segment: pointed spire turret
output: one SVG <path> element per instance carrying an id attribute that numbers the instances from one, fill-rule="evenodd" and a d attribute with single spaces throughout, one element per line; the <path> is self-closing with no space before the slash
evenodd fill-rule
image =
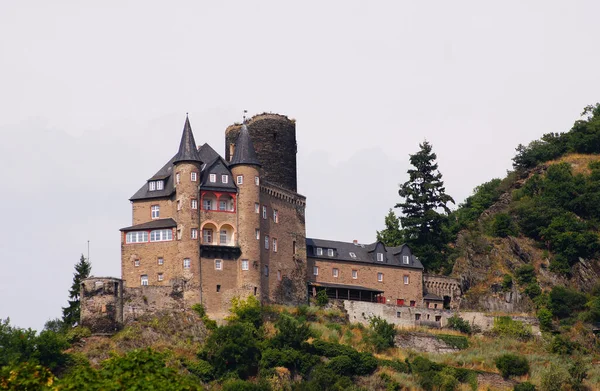
<path id="1" fill-rule="evenodd" d="M 174 164 L 184 161 L 190 161 L 202 163 L 197 148 L 194 138 L 189 120 L 186 112 L 186 119 L 178 152 L 173 161 Z"/>
<path id="2" fill-rule="evenodd" d="M 261 166 L 259 161 L 251 139 L 249 133 L 249 131 L 245 122 L 245 117 L 244 120 L 244 124 L 243 124 L 235 144 L 234 154 L 232 159 L 229 165 L 231 167 L 237 165 L 252 165 Z"/>

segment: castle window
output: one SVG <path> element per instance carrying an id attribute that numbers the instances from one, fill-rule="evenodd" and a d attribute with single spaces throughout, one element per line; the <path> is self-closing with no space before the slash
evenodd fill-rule
<path id="1" fill-rule="evenodd" d="M 273 251 L 276 252 L 277 252 L 277 239 L 275 238 L 273 238 Z"/>
<path id="2" fill-rule="evenodd" d="M 164 241 L 168 241 L 172 240 L 172 229 L 165 229 L 161 230 L 155 230 L 151 231 L 150 236 L 150 240 L 151 242 Z"/>
<path id="3" fill-rule="evenodd" d="M 177 207 L 178 212 L 180 209 L 181 211 L 181 200 L 178 200 L 176 201 Z"/>
<path id="4" fill-rule="evenodd" d="M 135 231 L 131 232 L 126 233 L 126 243 L 135 243 L 148 242 L 148 232 L 146 231 Z"/>
<path id="5" fill-rule="evenodd" d="M 267 249 L 268 251 L 269 247 L 269 237 L 267 234 L 265 237 L 265 249 Z"/>
<path id="6" fill-rule="evenodd" d="M 313 275 L 317 276 L 319 273 L 319 267 L 317 266 L 313 266 Z"/>
<path id="7" fill-rule="evenodd" d="M 352 270 L 352 277 L 353 279 L 357 279 L 358 277 L 358 271 L 356 270 Z"/>
<path id="8" fill-rule="evenodd" d="M 160 214 L 160 209 L 159 205 L 152 205 L 151 208 L 151 217 L 152 219 L 156 219 L 159 218 Z"/>
<path id="9" fill-rule="evenodd" d="M 266 219 L 267 217 L 267 208 L 268 207 L 264 206 L 262 208 L 262 213 L 263 219 Z"/>
<path id="10" fill-rule="evenodd" d="M 140 261 L 139 259 L 135 259 L 134 261 L 134 265 L 135 267 L 139 267 L 140 265 Z"/>
<path id="11" fill-rule="evenodd" d="M 220 230 L 220 244 L 227 244 L 227 230 Z"/>
<path id="12" fill-rule="evenodd" d="M 421 314 L 417 314 L 419 313 L 415 314 L 415 320 L 418 321 L 421 319 Z"/>
<path id="13" fill-rule="evenodd" d="M 144 286 L 148 286 L 148 276 L 146 275 L 141 275 L 141 285 Z"/>
<path id="14" fill-rule="evenodd" d="M 403 255 L 403 264 L 409 264 L 409 256 L 407 255 Z"/>
<path id="15" fill-rule="evenodd" d="M 157 261 L 158 265 L 162 265 L 164 264 L 164 260 L 161 256 Z"/>
<path id="16" fill-rule="evenodd" d="M 228 182 L 228 175 L 221 175 L 221 179 L 223 184 L 227 184 Z"/>
<path id="17" fill-rule="evenodd" d="M 416 303 L 414 300 L 411 300 L 409 304 L 410 304 L 410 307 L 415 307 Z"/>
<path id="18" fill-rule="evenodd" d="M 298 253 L 297 252 L 296 241 L 293 241 L 292 245 L 293 244 L 292 248 L 293 246 L 293 253 L 294 255 Z"/>
<path id="19" fill-rule="evenodd" d="M 243 183 L 243 177 L 242 175 L 238 175 L 236 179 L 237 179 L 237 183 L 238 185 L 242 185 Z"/>
<path id="20" fill-rule="evenodd" d="M 176 173 L 176 184 L 179 184 L 180 182 L 180 173 Z"/>
<path id="21" fill-rule="evenodd" d="M 265 265 L 264 268 L 264 274 L 265 276 L 269 276 L 269 269 L 268 265 Z"/>
<path id="22" fill-rule="evenodd" d="M 163 273 L 158 273 L 157 278 L 158 281 L 163 281 L 164 277 Z"/>
<path id="23" fill-rule="evenodd" d="M 164 182 L 161 180 L 157 181 L 156 182 L 156 190 L 163 190 L 163 186 Z"/>
<path id="24" fill-rule="evenodd" d="M 273 210 L 273 221 L 276 223 L 278 223 L 278 212 L 277 210 Z"/>
<path id="25" fill-rule="evenodd" d="M 260 231 L 259 229 L 255 229 L 255 235 L 257 240 L 261 239 L 260 238 Z"/>
<path id="26" fill-rule="evenodd" d="M 401 312 L 399 311 L 398 310 L 396 314 L 397 318 L 401 318 Z"/>
<path id="27" fill-rule="evenodd" d="M 349 254 L 351 258 L 356 258 L 356 254 L 354 252 L 350 252 Z"/>
<path id="28" fill-rule="evenodd" d="M 216 285 L 216 292 L 220 292 L 221 288 L 221 285 Z"/>
<path id="29" fill-rule="evenodd" d="M 404 284 L 407 285 L 409 284 L 409 277 L 408 275 L 404 275 L 403 278 Z"/>
<path id="30" fill-rule="evenodd" d="M 222 260 L 218 259 L 215 259 L 215 270 L 222 270 Z"/>
<path id="31" fill-rule="evenodd" d="M 197 172 L 191 172 L 191 180 L 192 182 L 196 182 L 197 180 Z"/>
<path id="32" fill-rule="evenodd" d="M 332 275 L 335 279 L 336 278 L 339 276 L 339 269 L 337 268 L 333 268 L 332 271 Z"/>
<path id="33" fill-rule="evenodd" d="M 333 257 L 334 255 L 334 250 L 332 249 L 327 249 L 327 252 L 328 256 Z"/>
<path id="34" fill-rule="evenodd" d="M 255 203 L 255 213 L 259 213 L 260 211 L 260 207 L 259 203 Z"/>
<path id="35" fill-rule="evenodd" d="M 191 239 L 197 239 L 198 237 L 198 229 L 196 228 L 191 228 Z"/>
<path id="36" fill-rule="evenodd" d="M 155 181 L 149 181 L 149 191 L 155 191 L 156 189 L 156 185 Z"/>
<path id="37" fill-rule="evenodd" d="M 277 280 L 280 281 L 282 280 L 282 275 L 281 270 L 278 270 L 277 273 Z"/>
<path id="38" fill-rule="evenodd" d="M 203 202 L 203 209 L 206 210 L 211 210 L 212 208 L 212 200 L 210 199 L 204 199 Z"/>
<path id="39" fill-rule="evenodd" d="M 196 210 L 198 207 L 198 203 L 197 199 L 192 199 L 191 202 L 191 209 Z"/>
<path id="40" fill-rule="evenodd" d="M 257 176 L 255 176 L 255 185 L 257 185 L 257 187 L 260 183 L 259 177 Z"/>
<path id="41" fill-rule="evenodd" d="M 384 277 L 383 273 L 377 273 L 377 281 L 379 282 L 383 282 L 383 275 Z"/>
<path id="42" fill-rule="evenodd" d="M 203 243 L 211 244 L 212 242 L 213 230 L 211 229 L 203 229 Z"/>
<path id="43" fill-rule="evenodd" d="M 209 180 L 211 183 L 215 183 L 216 181 L 216 174 L 210 174 L 209 176 Z"/>
<path id="44" fill-rule="evenodd" d="M 241 269 L 245 271 L 249 270 L 249 261 L 247 259 L 243 259 L 241 262 Z"/>
<path id="45" fill-rule="evenodd" d="M 191 267 L 191 260 L 189 258 L 185 258 L 183 261 L 183 267 L 187 269 Z"/>
<path id="46" fill-rule="evenodd" d="M 317 256 L 318 255 L 322 255 L 323 253 L 323 249 L 319 247 L 316 249 Z"/>
<path id="47" fill-rule="evenodd" d="M 377 253 L 377 261 L 379 262 L 383 262 L 384 259 L 383 254 L 384 253 Z"/>
<path id="48" fill-rule="evenodd" d="M 222 211 L 226 211 L 227 209 L 227 202 L 222 200 L 220 201 L 219 202 L 219 210 Z"/>

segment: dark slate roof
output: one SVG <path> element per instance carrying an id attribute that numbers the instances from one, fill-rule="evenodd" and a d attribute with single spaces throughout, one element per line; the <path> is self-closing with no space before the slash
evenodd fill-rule
<path id="1" fill-rule="evenodd" d="M 385 247 L 382 242 L 377 242 L 367 245 L 311 238 L 306 238 L 307 256 L 310 258 L 314 258 L 333 261 L 337 260 L 341 261 L 363 263 L 378 264 L 406 268 L 418 269 L 422 270 L 423 266 L 416 256 L 413 255 L 410 249 L 407 245 L 403 245 L 396 247 Z M 384 253 L 384 258 L 383 262 L 377 261 L 377 253 Z M 402 257 L 406 254 L 409 258 L 409 263 L 404 265 Z M 328 249 L 334 249 L 334 254 L 332 257 L 328 256 Z M 319 247 L 323 249 L 322 255 L 317 255 L 316 250 Z M 356 257 L 350 256 L 350 253 L 354 253 Z"/>
<path id="2" fill-rule="evenodd" d="M 206 143 L 199 147 L 198 152 L 201 161 L 208 165 L 218 158 L 220 158 L 220 155 L 207 143 Z"/>
<path id="3" fill-rule="evenodd" d="M 175 191 L 173 175 L 173 164 L 175 157 L 173 157 L 155 174 L 148 181 L 159 180 L 164 180 L 163 190 L 150 191 L 147 181 L 130 199 L 130 201 L 145 199 L 162 198 L 171 196 Z"/>
<path id="4" fill-rule="evenodd" d="M 427 293 L 423 298 L 424 300 L 437 301 L 443 301 L 443 297 L 442 299 L 441 297 L 431 293 Z"/>
<path id="5" fill-rule="evenodd" d="M 246 124 L 243 124 L 235 144 L 234 155 L 229 164 L 230 167 L 243 164 L 248 165 L 255 165 L 259 166 L 261 165 L 259 161 L 247 128 Z"/>
<path id="6" fill-rule="evenodd" d="M 148 230 L 177 227 L 177 223 L 171 217 L 166 219 L 161 219 L 153 220 L 149 222 L 119 229 L 121 231 L 127 231 Z"/>
<path id="7" fill-rule="evenodd" d="M 232 192 L 237 192 L 237 186 L 235 182 L 235 179 L 227 165 L 226 161 L 219 156 L 214 161 L 204 167 L 202 171 L 200 186 L 201 190 L 223 191 Z M 210 182 L 210 174 L 216 174 L 216 182 Z M 227 183 L 222 183 L 222 175 L 228 175 L 228 179 Z"/>
<path id="8" fill-rule="evenodd" d="M 322 287 L 330 288 L 347 289 L 355 290 L 370 291 L 374 292 L 383 293 L 384 291 L 366 287 L 354 285 L 334 284 L 335 283 L 313 282 L 309 282 L 310 287 L 311 286 Z"/>
<path id="9" fill-rule="evenodd" d="M 179 150 L 174 159 L 173 163 L 177 163 L 179 162 L 186 161 L 203 162 L 200 158 L 194 138 L 189 120 L 189 119 L 186 115 L 186 119 L 180 143 Z"/>

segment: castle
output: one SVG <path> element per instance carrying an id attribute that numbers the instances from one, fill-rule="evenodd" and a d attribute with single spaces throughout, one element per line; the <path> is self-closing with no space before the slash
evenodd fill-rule
<path id="1" fill-rule="evenodd" d="M 305 221 L 306 198 L 297 192 L 295 121 L 279 114 L 260 114 L 225 130 L 225 158 L 207 144 L 197 147 L 190 121 L 186 116 L 178 152 L 139 188 L 130 199 L 132 206 L 132 225 L 121 229 L 121 278 L 90 278 L 82 284 L 82 323 L 99 332 L 109 332 L 125 321 L 140 314 L 173 307 L 187 308 L 200 302 L 211 317 L 220 318 L 226 316 L 233 297 L 256 296 L 262 303 L 305 304 L 322 289 L 330 298 L 383 303 L 399 306 L 441 308 L 450 306 L 459 289 L 457 281 L 423 275 L 423 266 L 406 245 L 390 248 L 379 242 L 367 245 L 310 238 L 306 238 Z"/>

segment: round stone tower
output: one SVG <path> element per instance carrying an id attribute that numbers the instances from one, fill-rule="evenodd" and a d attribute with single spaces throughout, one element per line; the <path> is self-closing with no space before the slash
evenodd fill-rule
<path id="1" fill-rule="evenodd" d="M 201 270 L 198 238 L 191 238 L 191 230 L 195 229 L 200 233 L 199 198 L 199 192 L 200 176 L 202 164 L 193 135 L 189 120 L 186 116 L 186 119 L 178 153 L 173 160 L 174 168 L 176 196 L 176 208 L 175 212 L 177 224 L 176 236 L 178 251 L 178 257 L 175 263 L 180 275 L 188 282 L 184 291 L 184 299 L 189 302 L 200 302 L 200 276 Z M 184 259 L 189 259 L 190 267 L 184 267 Z M 192 199 L 196 202 L 196 209 L 192 209 Z"/>
<path id="2" fill-rule="evenodd" d="M 296 155 L 297 151 L 295 121 L 291 120 L 286 116 L 278 114 L 269 114 L 265 113 L 253 117 L 246 122 L 255 149 L 258 160 L 262 166 L 263 178 L 271 183 L 296 192 L 297 188 L 297 174 Z M 231 125 L 226 130 L 226 145 L 225 157 L 228 162 L 233 158 L 235 144 L 241 129 L 241 125 Z"/>
<path id="3" fill-rule="evenodd" d="M 92 277 L 83 280 L 81 284 L 80 297 L 80 324 L 90 329 L 93 334 L 113 334 L 122 328 L 123 322 L 123 280 L 111 277 Z"/>
<path id="4" fill-rule="evenodd" d="M 256 154 L 247 126 L 243 123 L 234 144 L 235 150 L 231 158 L 230 167 L 232 174 L 236 181 L 238 188 L 237 206 L 238 210 L 238 238 L 242 256 L 239 262 L 247 262 L 248 270 L 244 270 L 243 264 L 238 267 L 239 272 L 238 285 L 242 291 L 257 296 L 260 301 L 261 287 L 261 240 L 260 236 L 261 214 L 256 212 L 256 206 L 260 207 L 260 163 Z"/>

